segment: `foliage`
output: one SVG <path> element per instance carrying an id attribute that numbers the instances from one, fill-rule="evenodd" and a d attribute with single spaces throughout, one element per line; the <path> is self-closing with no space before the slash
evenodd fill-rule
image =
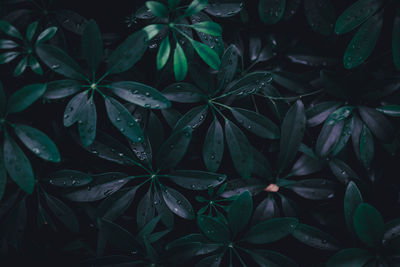
<path id="1" fill-rule="evenodd" d="M 342 1 L 320 0 L 181 0 L 133 1 L 122 3 L 99 2 L 95 11 L 90 3 L 46 0 L 6 0 L 0 2 L 0 226 L 0 262 L 5 266 L 33 264 L 40 266 L 302 266 L 398 266 L 400 262 L 400 216 L 398 209 L 400 184 L 397 175 L 399 162 L 400 70 L 400 22 L 398 1 L 368 0 Z M 109 16 L 110 9 L 118 11 L 118 16 Z"/>

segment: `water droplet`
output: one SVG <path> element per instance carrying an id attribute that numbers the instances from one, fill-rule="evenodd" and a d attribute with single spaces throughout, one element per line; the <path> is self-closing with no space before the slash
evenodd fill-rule
<path id="1" fill-rule="evenodd" d="M 118 122 L 122 121 L 121 120 L 121 118 L 117 117 L 116 120 Z"/>
<path id="2" fill-rule="evenodd" d="M 32 151 L 36 154 L 40 154 L 40 152 L 39 148 L 33 148 Z"/>
<path id="3" fill-rule="evenodd" d="M 60 65 L 58 64 L 54 64 L 50 67 L 53 69 L 56 69 L 60 67 Z"/>

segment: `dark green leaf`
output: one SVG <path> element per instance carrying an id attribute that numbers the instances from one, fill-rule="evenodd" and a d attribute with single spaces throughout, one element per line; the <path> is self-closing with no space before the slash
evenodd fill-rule
<path id="1" fill-rule="evenodd" d="M 20 46 L 15 42 L 11 40 L 7 40 L 1 39 L 0 42 L 0 49 L 12 49 L 18 47 Z"/>
<path id="2" fill-rule="evenodd" d="M 248 110 L 240 108 L 233 108 L 230 110 L 232 114 L 236 119 L 244 128 L 253 133 L 263 138 L 274 139 L 279 138 L 279 129 L 277 125 L 270 120 L 258 113 Z"/>
<path id="3" fill-rule="evenodd" d="M 138 31 L 131 35 L 120 45 L 113 51 L 108 60 L 107 69 L 109 73 L 118 73 L 123 72 L 131 68 L 135 63 L 139 61 L 145 52 L 148 46 L 147 41 L 148 39 L 146 31 Z"/>
<path id="4" fill-rule="evenodd" d="M 115 247 L 120 249 L 125 252 L 130 253 L 136 254 L 138 249 L 140 248 L 140 244 L 132 234 L 125 229 L 118 225 L 108 220 L 104 219 L 99 219 L 98 222 L 101 234 L 104 235 L 105 239 L 111 243 Z"/>
<path id="5" fill-rule="evenodd" d="M 348 229 L 351 233 L 355 234 L 353 219 L 355 212 L 357 208 L 363 201 L 362 196 L 356 184 L 352 181 L 350 181 L 347 186 L 347 187 L 344 198 L 344 213 L 346 224 Z"/>
<path id="6" fill-rule="evenodd" d="M 6 34 L 12 37 L 19 38 L 17 39 L 23 40 L 23 38 L 20 32 L 16 28 L 6 21 L 4 20 L 0 20 L 0 30 L 1 30 Z"/>
<path id="7" fill-rule="evenodd" d="M 76 187 L 83 186 L 90 183 L 93 180 L 91 176 L 85 173 L 79 171 L 71 170 L 61 170 L 53 173 L 51 173 L 50 178 L 49 176 L 48 182 L 52 185 L 60 187 Z"/>
<path id="8" fill-rule="evenodd" d="M 193 24 L 190 26 L 196 30 L 196 31 L 204 33 L 209 35 L 216 36 L 221 36 L 222 34 L 222 29 L 220 25 L 214 22 L 210 21 L 203 21 L 195 24 Z"/>
<path id="9" fill-rule="evenodd" d="M 199 215 L 197 218 L 197 222 L 199 227 L 205 235 L 208 238 L 213 241 L 218 242 L 226 242 L 230 240 L 230 232 L 227 226 L 222 222 L 216 218 L 211 217 L 209 216 Z"/>
<path id="10" fill-rule="evenodd" d="M 225 51 L 221 59 L 221 64 L 217 75 L 218 89 L 224 89 L 227 84 L 232 81 L 237 71 L 238 63 L 239 60 L 237 48 L 236 46 L 232 44 Z"/>
<path id="11" fill-rule="evenodd" d="M 40 75 L 43 75 L 43 71 L 41 66 L 35 57 L 31 56 L 29 58 L 29 65 L 33 72 Z"/>
<path id="12" fill-rule="evenodd" d="M 253 208 L 253 203 L 252 198 L 249 192 L 245 191 L 231 204 L 228 210 L 227 217 L 229 226 L 232 231 L 233 235 L 235 236 L 243 230 L 246 226 L 250 220 L 252 214 Z"/>
<path id="13" fill-rule="evenodd" d="M 79 224 L 77 219 L 74 213 L 67 205 L 57 198 L 53 196 L 46 194 L 46 200 L 48 205 L 51 210 L 55 215 L 70 231 L 74 232 L 78 232 L 79 228 Z"/>
<path id="14" fill-rule="evenodd" d="M 30 23 L 27 28 L 26 35 L 26 39 L 31 42 L 36 32 L 39 22 L 37 21 Z"/>
<path id="15" fill-rule="evenodd" d="M 346 267 L 363 266 L 375 256 L 368 251 L 368 250 L 357 248 L 348 248 L 350 249 L 345 249 L 340 251 L 331 257 L 326 264 L 327 267 L 334 267 L 341 266 Z"/>
<path id="16" fill-rule="evenodd" d="M 147 108 L 156 109 L 161 109 L 168 108 L 172 105 L 167 98 L 156 89 L 154 88 L 138 82 L 126 81 L 121 81 L 110 84 L 110 91 L 114 94 L 123 99 L 134 104 Z"/>
<path id="17" fill-rule="evenodd" d="M 207 169 L 214 172 L 218 170 L 221 163 L 224 151 L 224 135 L 222 127 L 218 120 L 215 118 L 208 129 L 206 136 L 204 140 L 203 151 L 203 159 Z"/>
<path id="18" fill-rule="evenodd" d="M 282 172 L 294 159 L 296 155 L 304 135 L 306 123 L 306 118 L 303 103 L 299 99 L 288 111 L 283 121 L 281 128 L 280 150 L 279 153 L 279 171 Z"/>
<path id="19" fill-rule="evenodd" d="M 263 244 L 272 242 L 277 241 L 285 237 L 293 232 L 298 224 L 298 219 L 287 217 L 282 218 L 273 218 L 262 222 L 257 224 L 250 228 L 250 229 L 246 234 L 244 238 L 247 242 L 254 244 Z"/>
<path id="20" fill-rule="evenodd" d="M 342 120 L 334 124 L 326 123 L 329 121 L 327 120 L 324 124 L 318 137 L 315 149 L 316 150 L 316 154 L 321 157 L 326 157 L 332 150 L 337 143 L 342 133 L 342 131 L 344 127 L 344 120 Z"/>
<path id="21" fill-rule="evenodd" d="M 355 35 L 346 49 L 343 60 L 344 62 L 344 67 L 348 69 L 354 68 L 362 63 L 367 59 L 374 49 L 380 34 L 383 24 L 383 12 L 379 12 L 362 25 Z"/>
<path id="22" fill-rule="evenodd" d="M 317 249 L 326 250 L 337 250 L 341 247 L 338 242 L 335 238 L 328 234 L 314 227 L 309 226 L 304 224 L 298 224 L 296 228 L 292 234 L 296 239 L 305 244 Z"/>
<path id="23" fill-rule="evenodd" d="M 8 173 L 10 176 L 19 187 L 27 193 L 30 194 L 33 192 L 35 184 L 33 171 L 30 163 L 28 159 L 24 153 L 14 140 L 7 134 L 4 139 L 4 145 L 3 149 L 4 163 Z"/>
<path id="24" fill-rule="evenodd" d="M 371 132 L 365 124 L 363 124 L 363 126 L 360 138 L 360 155 L 361 161 L 364 166 L 364 167 L 368 169 L 372 160 L 374 156 L 374 141 Z"/>
<path id="25" fill-rule="evenodd" d="M 163 200 L 164 198 L 165 203 L 172 212 L 185 219 L 191 220 L 195 217 L 192 205 L 190 203 L 183 195 L 174 189 L 167 187 L 162 191 Z"/>
<path id="26" fill-rule="evenodd" d="M 191 127 L 187 126 L 173 133 L 162 145 L 159 150 L 157 154 L 156 160 L 158 167 L 166 169 L 175 167 L 181 160 L 186 153 L 189 144 L 191 140 L 192 134 Z"/>
<path id="27" fill-rule="evenodd" d="M 22 58 L 16 66 L 14 70 L 13 76 L 14 75 L 16 77 L 22 74 L 25 70 L 27 66 L 28 62 L 28 56 L 26 56 Z"/>
<path id="28" fill-rule="evenodd" d="M 362 119 L 374 135 L 381 140 L 386 142 L 390 142 L 392 140 L 394 133 L 394 129 L 392 125 L 388 119 L 382 114 L 376 110 L 372 108 L 362 106 L 360 107 L 359 108 L 359 112 L 361 116 Z"/>
<path id="29" fill-rule="evenodd" d="M 262 21 L 266 24 L 274 24 L 278 22 L 282 17 L 284 13 L 286 4 L 286 0 L 260 0 L 259 3 L 258 7 L 259 15 Z"/>
<path id="30" fill-rule="evenodd" d="M 305 13 L 308 23 L 313 30 L 324 35 L 329 35 L 332 33 L 335 20 L 336 16 L 335 15 L 334 7 L 331 1 L 329 0 L 316 1 L 312 0 L 305 0 L 304 3 Z"/>
<path id="31" fill-rule="evenodd" d="M 249 178 L 252 172 L 254 167 L 254 163 L 252 149 L 251 145 L 247 138 L 239 128 L 235 124 L 228 120 L 225 120 L 225 134 L 228 147 L 232 160 L 237 171 L 243 178 Z"/>
<path id="32" fill-rule="evenodd" d="M 97 208 L 97 212 L 98 217 L 106 219 L 110 221 L 113 221 L 125 212 L 128 208 L 132 202 L 135 196 L 136 192 L 138 188 L 134 187 L 135 188 L 126 188 L 119 191 L 103 200 Z"/>
<path id="33" fill-rule="evenodd" d="M 296 267 L 299 265 L 294 262 L 294 261 L 287 257 L 281 254 L 274 251 L 264 250 L 252 250 L 253 253 L 250 254 L 255 261 L 262 267 Z"/>
<path id="34" fill-rule="evenodd" d="M 192 190 L 206 190 L 211 187 L 215 187 L 224 182 L 226 178 L 226 175 L 214 173 L 200 171 L 192 170 L 179 170 L 168 174 L 169 179 L 178 185 L 184 188 Z"/>
<path id="35" fill-rule="evenodd" d="M 97 175 L 93 175 L 93 182 L 84 187 L 78 188 L 64 195 L 67 199 L 78 202 L 83 202 L 96 201 L 104 198 L 112 194 L 117 191 L 129 181 L 129 180 L 125 178 L 129 176 L 122 173 L 114 172 L 106 173 Z"/>
<path id="36" fill-rule="evenodd" d="M 217 17 L 229 17 L 233 16 L 237 14 L 242 10 L 244 6 L 244 2 L 241 0 L 211 0 L 209 4 L 205 9 L 206 12 L 211 15 Z"/>
<path id="37" fill-rule="evenodd" d="M 8 113 L 13 113 L 20 112 L 24 110 L 30 106 L 43 95 L 46 90 L 46 84 L 33 84 L 26 86 L 12 94 L 9 99 L 8 101 L 7 110 Z"/>
<path id="38" fill-rule="evenodd" d="M 78 123 L 78 126 L 80 138 L 81 141 L 84 146 L 90 146 L 93 142 L 95 138 L 96 134 L 97 122 L 97 118 L 96 105 L 95 105 L 93 97 L 90 97 L 83 106 L 80 112 Z"/>
<path id="39" fill-rule="evenodd" d="M 333 102 L 324 102 L 314 105 L 306 110 L 307 122 L 310 127 L 313 127 L 318 125 L 325 121 L 329 116 L 333 112 L 340 106 L 340 103 L 331 101 Z"/>
<path id="40" fill-rule="evenodd" d="M 244 97 L 249 95 L 254 94 L 265 89 L 269 84 L 272 80 L 272 75 L 268 72 L 253 72 L 248 74 L 242 78 L 228 85 L 227 90 L 238 97 Z"/>
<path id="41" fill-rule="evenodd" d="M 36 41 L 36 45 L 43 43 L 51 39 L 55 35 L 57 31 L 57 27 L 49 27 L 40 33 Z"/>
<path id="42" fill-rule="evenodd" d="M 144 138 L 142 130 L 139 125 L 134 118 L 126 108 L 120 103 L 112 97 L 107 97 L 105 100 L 106 109 L 109 118 L 112 123 L 121 133 L 134 142 L 143 142 Z"/>
<path id="43" fill-rule="evenodd" d="M 357 235 L 363 242 L 369 246 L 373 247 L 377 247 L 381 246 L 383 236 L 384 232 L 384 223 L 383 219 L 381 215 L 375 208 L 368 204 L 362 203 L 356 208 L 353 219 L 354 227 L 355 231 Z"/>
<path id="44" fill-rule="evenodd" d="M 103 43 L 101 33 L 99 28 L 97 24 L 94 20 L 90 20 L 86 25 L 82 37 L 82 52 L 85 59 L 92 72 L 95 72 L 99 65 L 103 60 Z"/>
<path id="45" fill-rule="evenodd" d="M 80 119 L 81 114 L 82 110 L 86 104 L 88 99 L 88 90 L 85 91 L 80 93 L 74 96 L 68 103 L 64 111 L 63 122 L 64 126 L 68 127 L 72 125 Z"/>
<path id="46" fill-rule="evenodd" d="M 335 188 L 335 184 L 329 180 L 319 179 L 309 179 L 305 180 L 298 181 L 291 185 L 287 187 L 299 195 L 305 198 L 309 199 L 318 200 L 331 198 L 334 196 Z"/>
<path id="47" fill-rule="evenodd" d="M 15 124 L 14 129 L 16 134 L 25 146 L 39 157 L 45 160 L 53 162 L 60 162 L 60 154 L 56 145 L 47 135 L 35 128 L 25 125 L 19 124 Z"/>
<path id="48" fill-rule="evenodd" d="M 400 105 L 386 105 L 381 107 L 375 108 L 379 111 L 389 116 L 398 117 L 400 117 Z M 400 33 L 399 34 L 400 36 Z M 400 43 L 399 44 L 400 46 Z"/>
<path id="49" fill-rule="evenodd" d="M 47 99 L 58 99 L 67 97 L 76 93 L 79 92 L 83 85 L 79 82 L 74 80 L 58 80 L 56 81 L 48 82 L 46 91 L 43 96 L 43 97 Z"/>
<path id="50" fill-rule="evenodd" d="M 41 45 L 36 46 L 36 52 L 39 57 L 49 68 L 58 73 L 68 78 L 79 80 L 85 79 L 83 73 L 84 73 L 80 66 L 67 54 L 59 48 L 51 45 L 43 44 L 39 44 Z"/>
<path id="51" fill-rule="evenodd" d="M 179 83 L 175 83 L 169 86 L 162 91 L 162 93 L 168 100 L 181 103 L 194 103 L 202 101 L 204 97 L 202 93 L 198 88 L 193 85 L 188 83 L 181 82 Z"/>
<path id="52" fill-rule="evenodd" d="M 376 12 L 380 8 L 382 4 L 382 0 L 358 0 L 344 11 L 339 17 L 336 22 L 335 29 L 336 34 L 343 34 L 348 32 L 352 30 L 361 24 Z"/>
<path id="53" fill-rule="evenodd" d="M 200 126 L 204 121 L 205 120 L 208 113 L 208 105 L 204 105 L 206 106 L 199 106 L 194 108 L 190 110 L 183 116 L 182 116 L 176 124 L 173 130 L 175 131 L 187 126 L 189 126 L 194 130 Z"/>

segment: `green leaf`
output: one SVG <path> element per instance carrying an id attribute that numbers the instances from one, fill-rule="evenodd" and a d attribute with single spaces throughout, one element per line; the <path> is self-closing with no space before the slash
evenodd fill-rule
<path id="1" fill-rule="evenodd" d="M 71 170 L 61 170 L 51 173 L 51 174 L 48 180 L 48 181 L 51 185 L 59 187 L 76 187 L 83 186 L 89 184 L 93 180 L 91 176 L 85 173 L 79 171 Z"/>
<path id="2" fill-rule="evenodd" d="M 200 32 L 210 35 L 215 36 L 222 36 L 222 29 L 220 25 L 214 22 L 210 21 L 204 21 L 194 24 L 192 24 L 191 27 L 197 31 Z"/>
<path id="3" fill-rule="evenodd" d="M 252 250 L 250 255 L 251 255 L 254 260 L 262 267 L 298 267 L 298 264 L 289 258 L 281 254 L 274 251 L 264 250 Z"/>
<path id="4" fill-rule="evenodd" d="M 172 9 L 176 8 L 179 4 L 181 0 L 168 0 L 168 6 Z"/>
<path id="5" fill-rule="evenodd" d="M 99 205 L 96 212 L 97 216 L 108 220 L 113 221 L 121 215 L 128 209 L 134 198 L 136 194 L 138 187 L 131 188 L 126 188 L 122 189 L 103 200 Z"/>
<path id="6" fill-rule="evenodd" d="M 393 21 L 392 40 L 392 48 L 393 60 L 397 70 L 400 70 L 400 11 L 398 8 L 397 10 L 397 14 Z"/>
<path id="7" fill-rule="evenodd" d="M 202 231 L 206 237 L 213 241 L 222 243 L 230 240 L 230 232 L 227 226 L 222 222 L 219 219 L 208 216 L 200 215 L 197 218 L 197 222 L 199 227 Z"/>
<path id="8" fill-rule="evenodd" d="M 252 214 L 253 208 L 253 203 L 252 198 L 249 192 L 250 191 L 246 191 L 239 195 L 239 196 L 230 206 L 228 210 L 227 217 L 229 225 L 232 231 L 234 236 L 241 232 L 246 226 L 250 220 Z"/>
<path id="9" fill-rule="evenodd" d="M 4 139 L 3 155 L 4 159 L 4 163 L 8 173 L 17 185 L 28 194 L 32 194 L 35 184 L 35 179 L 31 165 L 29 160 L 21 149 L 13 139 L 7 134 Z"/>
<path id="10" fill-rule="evenodd" d="M 342 120 L 346 119 L 347 118 L 352 114 L 353 108 L 352 106 L 344 106 L 336 110 L 328 116 L 325 123 L 329 125 L 335 124 Z"/>
<path id="11" fill-rule="evenodd" d="M 208 105 L 203 105 L 205 106 L 199 106 L 194 108 L 190 110 L 183 116 L 182 116 L 176 124 L 173 130 L 175 131 L 184 127 L 189 126 L 194 130 L 198 128 L 205 120 L 207 116 L 208 112 Z"/>
<path id="12" fill-rule="evenodd" d="M 47 135 L 35 128 L 25 125 L 19 124 L 15 124 L 14 129 L 15 133 L 25 146 L 30 150 L 37 156 L 45 160 L 53 162 L 60 162 L 60 154 L 56 145 Z"/>
<path id="13" fill-rule="evenodd" d="M 350 181 L 347 186 L 344 198 L 344 213 L 346 224 L 348 229 L 351 233 L 355 234 L 353 219 L 355 212 L 357 208 L 363 201 L 362 196 L 356 184 L 352 181 Z"/>
<path id="14" fill-rule="evenodd" d="M 382 113 L 383 113 L 389 116 L 396 117 L 400 117 L 400 105 L 386 105 L 381 107 L 375 108 Z M 400 42 L 399 45 L 400 47 Z M 400 36 L 400 33 L 399 34 Z"/>
<path id="15" fill-rule="evenodd" d="M 13 76 L 14 75 L 16 77 L 22 74 L 25 70 L 28 64 L 28 56 L 26 56 L 22 58 L 16 66 L 14 70 Z"/>
<path id="16" fill-rule="evenodd" d="M 138 228 L 140 229 L 142 228 L 155 217 L 155 213 L 156 211 L 154 203 L 155 201 L 153 192 L 150 187 L 146 194 L 142 197 L 137 207 L 136 218 Z"/>
<path id="17" fill-rule="evenodd" d="M 112 123 L 121 133 L 134 142 L 143 142 L 144 139 L 142 130 L 139 125 L 135 120 L 135 119 L 125 107 L 118 101 L 111 97 L 105 98 L 105 102 L 107 114 L 109 118 Z"/>
<path id="18" fill-rule="evenodd" d="M 46 90 L 46 84 L 33 84 L 26 86 L 12 94 L 9 99 L 8 101 L 7 110 L 8 113 L 15 113 L 20 112 L 24 110 L 30 106 L 43 95 Z"/>
<path id="19" fill-rule="evenodd" d="M 144 107 L 144 108 L 159 109 L 169 108 L 171 105 L 170 101 L 161 93 L 157 89 L 138 82 L 124 81 L 119 82 L 111 83 L 109 89 L 112 93 L 125 100 L 131 103 Z"/>
<path id="20" fill-rule="evenodd" d="M 297 100 L 295 104 L 293 104 L 286 114 L 286 115 L 282 123 L 281 130 L 280 148 L 279 155 L 279 172 L 282 172 L 294 159 L 300 146 L 302 140 L 304 135 L 306 123 L 306 118 L 303 104 L 301 100 Z"/>
<path id="21" fill-rule="evenodd" d="M 202 101 L 205 97 L 201 91 L 195 86 L 191 84 L 182 82 L 178 82 L 180 83 L 175 83 L 170 85 L 162 91 L 162 93 L 168 100 L 181 103 L 194 103 Z"/>
<path id="22" fill-rule="evenodd" d="M 218 170 L 221 163 L 224 151 L 224 135 L 222 127 L 218 120 L 215 118 L 208 129 L 206 136 L 204 140 L 203 151 L 203 159 L 207 169 L 214 172 Z"/>
<path id="23" fill-rule="evenodd" d="M 385 142 L 391 142 L 394 136 L 394 129 L 392 125 L 388 119 L 381 113 L 376 110 L 375 109 L 364 106 L 360 106 L 359 109 L 359 113 L 361 117 L 364 122 L 375 136 L 379 139 Z"/>
<path id="24" fill-rule="evenodd" d="M 27 40 L 31 42 L 36 32 L 39 22 L 37 21 L 30 23 L 27 28 L 26 35 Z"/>
<path id="25" fill-rule="evenodd" d="M 43 75 L 43 71 L 41 66 L 35 57 L 31 56 L 29 58 L 29 65 L 33 72 L 40 75 Z"/>
<path id="26" fill-rule="evenodd" d="M 243 238 L 248 242 L 254 244 L 264 244 L 280 240 L 293 232 L 298 224 L 298 218 L 282 217 L 284 218 L 274 218 L 264 221 L 253 226 L 249 230 Z"/>
<path id="27" fill-rule="evenodd" d="M 20 46 L 15 42 L 11 40 L 8 40 L 0 39 L 0 49 L 12 49 L 18 47 Z"/>
<path id="28" fill-rule="evenodd" d="M 214 36 L 200 31 L 196 31 L 197 34 L 200 40 L 199 41 L 204 44 L 211 48 L 221 57 L 224 51 L 224 43 L 222 37 L 223 36 Z M 213 22 L 209 16 L 202 12 L 200 12 L 190 17 L 190 22 L 191 20 L 192 25 L 195 24 L 203 22 Z M 187 26 L 186 29 L 188 29 Z"/>
<path id="29" fill-rule="evenodd" d="M 129 36 L 127 39 L 112 52 L 108 60 L 107 69 L 107 73 L 118 73 L 123 72 L 131 68 L 135 63 L 139 61 L 147 49 L 148 45 L 148 37 L 146 31 L 138 31 Z"/>
<path id="30" fill-rule="evenodd" d="M 263 138 L 274 139 L 278 139 L 280 134 L 279 133 L 279 129 L 277 125 L 267 118 L 256 112 L 240 108 L 232 108 L 230 110 L 237 121 L 247 130 Z"/>
<path id="31" fill-rule="evenodd" d="M 94 20 L 90 20 L 86 25 L 82 37 L 82 54 L 86 61 L 92 72 L 95 72 L 99 65 L 103 60 L 103 42 L 101 33 L 99 28 L 97 24 Z"/>
<path id="32" fill-rule="evenodd" d="M 287 89 L 296 93 L 301 94 L 309 92 L 312 88 L 307 81 L 305 81 L 302 77 L 297 74 L 289 72 L 283 71 L 276 71 L 272 73 L 272 75 L 273 81 Z"/>
<path id="33" fill-rule="evenodd" d="M 154 15 L 161 18 L 165 18 L 168 17 L 169 13 L 168 8 L 163 4 L 159 2 L 155 1 L 146 1 L 145 5 Z"/>
<path id="34" fill-rule="evenodd" d="M 141 30 L 147 33 L 147 41 L 149 41 L 151 40 L 158 35 L 168 27 L 164 24 L 150 24 Z M 168 37 L 167 35 L 167 37 L 166 40 Z"/>
<path id="35" fill-rule="evenodd" d="M 340 137 L 341 137 L 342 131 L 344 127 L 344 120 L 342 120 L 334 124 L 326 123 L 329 121 L 327 120 L 324 124 L 319 135 L 318 136 L 315 149 L 317 155 L 323 158 L 323 157 L 327 157 L 337 143 Z"/>
<path id="36" fill-rule="evenodd" d="M 14 52 L 14 51 L 12 52 L 6 52 L 2 54 L 0 54 L 0 64 L 5 64 L 10 62 L 20 55 L 22 53 L 18 52 Z"/>
<path id="37" fill-rule="evenodd" d="M 364 249 L 356 248 L 348 248 L 350 249 L 345 249 L 340 251 L 334 255 L 327 261 L 326 266 L 329 267 L 338 267 L 336 266 L 346 267 L 363 266 L 373 258 L 374 258 L 374 255 L 370 253 L 370 251 Z"/>
<path id="38" fill-rule="evenodd" d="M 88 98 L 88 90 L 86 90 L 74 96 L 68 103 L 64 111 L 63 121 L 64 127 L 68 127 L 72 125 L 80 119 L 82 109 L 83 109 L 87 102 Z"/>
<path id="39" fill-rule="evenodd" d="M 174 68 L 175 78 L 178 82 L 179 81 L 183 80 L 186 76 L 188 68 L 188 65 L 185 53 L 180 44 L 177 41 L 176 46 L 174 53 Z"/>
<path id="40" fill-rule="evenodd" d="M 157 69 L 160 70 L 166 65 L 170 56 L 171 51 L 171 47 L 169 39 L 169 36 L 167 36 L 161 43 L 158 51 L 157 58 Z"/>
<path id="41" fill-rule="evenodd" d="M 334 24 L 336 17 L 334 7 L 331 1 L 329 0 L 316 1 L 312 0 L 305 0 L 304 5 L 305 13 L 308 23 L 314 31 L 328 36 L 332 33 Z"/>
<path id="42" fill-rule="evenodd" d="M 188 147 L 192 137 L 192 131 L 190 126 L 187 126 L 173 133 L 162 145 L 159 150 L 157 154 L 156 161 L 158 166 L 163 169 L 173 168 L 178 164 L 186 153 Z"/>
<path id="43" fill-rule="evenodd" d="M 188 200 L 180 193 L 174 189 L 167 187 L 162 191 L 163 200 L 164 198 L 165 203 L 172 212 L 185 219 L 186 219 L 190 220 L 195 218 L 194 212 L 192 206 Z"/>
<path id="44" fill-rule="evenodd" d="M 207 64 L 212 68 L 214 69 L 218 69 L 220 65 L 220 60 L 219 56 L 213 49 L 206 45 L 200 42 L 199 42 L 192 39 L 190 41 L 197 53 L 204 61 Z"/>
<path id="45" fill-rule="evenodd" d="M 81 141 L 84 146 L 90 146 L 93 142 L 95 138 L 96 134 L 97 122 L 97 117 L 96 106 L 94 102 L 93 97 L 90 97 L 82 107 L 80 111 L 80 113 L 78 123 L 78 127 L 80 138 Z"/>
<path id="46" fill-rule="evenodd" d="M 307 199 L 318 200 L 326 199 L 334 197 L 335 188 L 335 184 L 329 180 L 321 179 L 307 179 L 305 180 L 297 181 L 285 187 L 293 191 L 297 194 Z"/>
<path id="47" fill-rule="evenodd" d="M 268 72 L 252 72 L 234 82 L 230 83 L 227 87 L 226 91 L 235 96 L 240 97 L 245 97 L 249 95 L 254 94 L 265 89 L 269 84 L 272 80 L 272 75 Z"/>
<path id="48" fill-rule="evenodd" d="M 349 140 L 351 136 L 353 129 L 354 125 L 354 121 L 353 116 L 352 118 L 345 120 L 345 121 L 342 132 L 331 153 L 335 156 L 345 147 Z"/>
<path id="49" fill-rule="evenodd" d="M 284 13 L 286 5 L 286 0 L 260 0 L 259 2 L 258 9 L 260 18 L 264 24 L 274 24 L 278 22 L 282 17 Z"/>
<path id="50" fill-rule="evenodd" d="M 382 240 L 384 232 L 384 223 L 383 219 L 381 215 L 375 208 L 368 204 L 363 203 L 359 205 L 355 211 L 353 219 L 354 227 L 356 233 L 359 238 L 366 244 L 371 247 L 379 248 L 382 244 Z"/>
<path id="51" fill-rule="evenodd" d="M 360 156 L 361 162 L 364 166 L 367 170 L 368 169 L 372 160 L 374 156 L 374 141 L 371 132 L 365 124 L 363 124 L 362 130 L 360 138 Z"/>
<path id="52" fill-rule="evenodd" d="M 109 196 L 117 191 L 122 187 L 129 181 L 126 174 L 117 172 L 110 172 L 97 175 L 92 175 L 93 181 L 86 186 L 77 188 L 74 190 L 69 192 L 64 195 L 67 199 L 78 202 L 87 202 L 100 200 Z"/>
<path id="53" fill-rule="evenodd" d="M 335 238 L 328 234 L 314 227 L 299 223 L 295 229 L 292 234 L 296 239 L 305 244 L 314 248 L 322 250 L 337 250 L 341 247 L 338 242 Z"/>
<path id="54" fill-rule="evenodd" d="M 75 233 L 79 231 L 79 225 L 78 220 L 74 213 L 67 205 L 57 198 L 53 196 L 46 194 L 46 201 L 50 209 L 55 215 L 70 231 L 75 232 Z"/>
<path id="55" fill-rule="evenodd" d="M 199 12 L 204 9 L 207 5 L 208 4 L 208 0 L 193 0 L 190 4 L 189 6 L 185 11 L 184 15 L 187 16 L 191 16 Z"/>
<path id="56" fill-rule="evenodd" d="M 6 34 L 12 37 L 19 38 L 17 39 L 23 40 L 23 38 L 21 34 L 18 30 L 17 28 L 16 28 L 6 21 L 2 20 L 0 20 L 0 30 L 1 30 Z"/>
<path id="57" fill-rule="evenodd" d="M 383 25 L 383 12 L 380 12 L 372 17 L 366 22 L 362 25 L 355 35 L 346 49 L 343 59 L 344 67 L 348 69 L 354 68 L 364 62 L 370 55 L 373 51 L 380 35 L 381 30 Z"/>
<path id="58" fill-rule="evenodd" d="M 56 81 L 48 82 L 46 91 L 43 96 L 43 97 L 47 99 L 59 99 L 67 97 L 72 95 L 80 91 L 82 87 L 82 85 L 79 81 L 73 80 L 58 80 Z"/>
<path id="59" fill-rule="evenodd" d="M 113 246 L 121 250 L 125 253 L 136 253 L 141 247 L 139 242 L 130 232 L 118 225 L 108 220 L 104 219 L 98 219 L 98 224 L 100 233 L 98 234 L 104 236 L 105 240 L 110 242 Z"/>
<path id="60" fill-rule="evenodd" d="M 83 74 L 84 72 L 78 64 L 65 52 L 59 48 L 51 45 L 44 44 L 36 45 L 36 52 L 39 57 L 49 68 L 58 73 L 68 78 L 79 80 L 81 80 L 85 78 Z"/>
<path id="61" fill-rule="evenodd" d="M 235 124 L 228 120 L 225 120 L 225 134 L 228 148 L 231 155 L 232 160 L 237 171 L 243 178 L 249 178 L 253 170 L 254 164 L 252 149 L 252 147 L 247 138 L 241 130 Z"/>
<path id="62" fill-rule="evenodd" d="M 239 56 L 237 47 L 235 45 L 231 44 L 225 51 L 221 59 L 221 63 L 217 76 L 217 82 L 218 84 L 217 89 L 224 89 L 228 83 L 232 81 L 237 71 Z"/>
<path id="63" fill-rule="evenodd" d="M 171 181 L 184 188 L 192 190 L 206 190 L 212 187 L 215 187 L 224 182 L 226 178 L 226 175 L 215 173 L 201 171 L 193 170 L 177 170 L 167 175 Z"/>
<path id="64" fill-rule="evenodd" d="M 243 9 L 244 5 L 244 1 L 238 0 L 230 0 L 226 1 L 216 0 L 211 0 L 209 4 L 205 9 L 204 11 L 213 16 L 218 17 L 223 17 L 223 18 L 235 16 L 237 14 Z"/>
<path id="65" fill-rule="evenodd" d="M 57 27 L 49 27 L 40 33 L 36 41 L 36 45 L 43 43 L 53 38 L 57 31 L 58 30 Z"/>
<path id="66" fill-rule="evenodd" d="M 382 6 L 383 1 L 379 0 L 359 0 L 353 4 L 344 11 L 339 17 L 336 22 L 335 29 L 336 34 L 343 34 L 348 32 L 354 29 L 361 24 L 376 12 Z"/>

